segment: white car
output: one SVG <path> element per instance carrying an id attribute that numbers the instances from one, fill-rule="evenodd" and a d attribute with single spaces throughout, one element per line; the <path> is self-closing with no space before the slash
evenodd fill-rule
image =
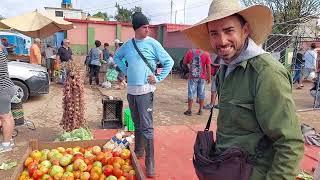
<path id="1" fill-rule="evenodd" d="M 36 96 L 49 93 L 49 85 L 50 83 L 48 74 L 46 68 L 43 67 L 39 65 L 29 64 L 29 63 L 13 61 L 9 61 L 8 66 L 9 76 L 15 85 L 17 89 L 17 94 L 21 99 L 24 103 L 30 96 Z"/>

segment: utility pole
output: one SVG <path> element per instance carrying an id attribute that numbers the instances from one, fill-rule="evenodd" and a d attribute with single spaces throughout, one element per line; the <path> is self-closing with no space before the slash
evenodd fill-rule
<path id="1" fill-rule="evenodd" d="M 186 0 L 184 0 L 184 24 L 186 24 Z"/>
<path id="2" fill-rule="evenodd" d="M 170 20 L 171 24 L 172 23 L 172 19 L 173 11 L 173 0 L 171 0 L 171 7 Z"/>

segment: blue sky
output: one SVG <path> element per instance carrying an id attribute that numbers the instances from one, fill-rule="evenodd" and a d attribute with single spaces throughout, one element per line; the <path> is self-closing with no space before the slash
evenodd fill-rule
<path id="1" fill-rule="evenodd" d="M 109 14 L 113 15 L 115 12 L 115 6 L 114 8 L 116 2 L 121 5 L 127 8 L 131 8 L 135 6 L 141 6 L 144 12 L 147 16 L 151 18 L 151 23 L 154 24 L 162 23 L 166 23 L 170 22 L 170 8 L 171 0 L 72 0 L 74 8 L 81 9 L 92 14 L 99 11 L 103 11 Z M 43 9 L 43 7 L 60 7 L 61 0 L 1 0 L 0 5 L 0 15 L 7 17 L 12 17 L 23 13 L 32 11 L 36 9 Z M 207 16 L 208 11 L 210 4 L 212 0 L 186 0 L 186 24 L 193 24 L 199 21 Z M 177 9 L 177 23 L 184 23 L 184 4 L 185 0 L 173 0 L 173 13 L 172 22 L 175 23 L 175 12 Z"/>

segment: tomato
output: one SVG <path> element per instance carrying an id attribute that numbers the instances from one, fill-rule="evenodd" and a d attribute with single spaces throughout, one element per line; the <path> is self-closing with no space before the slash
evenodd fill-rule
<path id="1" fill-rule="evenodd" d="M 113 170 L 113 174 L 117 177 L 119 178 L 120 177 L 123 175 L 123 171 L 121 169 L 115 168 Z"/>
<path id="2" fill-rule="evenodd" d="M 96 157 L 96 161 L 101 161 L 104 157 L 105 159 L 105 154 L 103 152 L 99 152 Z"/>
<path id="3" fill-rule="evenodd" d="M 90 180 L 99 180 L 100 177 L 99 174 L 98 174 L 94 172 L 92 173 L 90 173 Z"/>
<path id="4" fill-rule="evenodd" d="M 32 176 L 34 180 L 36 180 L 41 179 L 44 173 L 41 171 L 37 169 L 38 170 L 35 170 Z"/>
<path id="5" fill-rule="evenodd" d="M 106 167 L 104 171 L 104 174 L 108 177 L 110 175 L 112 175 L 113 171 L 113 166 L 112 168 L 108 167 Z"/>
<path id="6" fill-rule="evenodd" d="M 112 153 L 113 155 L 113 157 L 119 157 L 120 155 L 120 153 L 116 151 Z"/>

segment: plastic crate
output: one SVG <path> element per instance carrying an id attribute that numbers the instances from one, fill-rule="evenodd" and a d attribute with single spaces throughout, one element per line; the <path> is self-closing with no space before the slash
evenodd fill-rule
<path id="1" fill-rule="evenodd" d="M 102 99 L 103 109 L 103 117 L 101 122 L 103 130 L 104 129 L 119 129 L 123 127 L 122 116 L 123 101 L 120 99 L 115 99 L 111 100 L 107 98 L 103 98 L 105 99 Z"/>
<path id="2" fill-rule="evenodd" d="M 127 127 L 129 132 L 130 131 L 135 131 L 135 129 L 133 120 L 131 116 L 131 112 L 129 108 L 125 108 L 124 111 L 124 123 Z"/>

